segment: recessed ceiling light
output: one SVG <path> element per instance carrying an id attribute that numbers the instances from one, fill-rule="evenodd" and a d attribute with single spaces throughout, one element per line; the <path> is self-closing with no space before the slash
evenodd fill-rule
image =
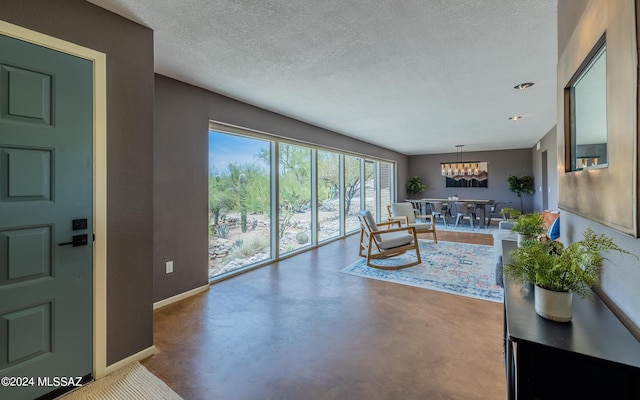
<path id="1" fill-rule="evenodd" d="M 523 117 L 519 115 L 516 115 L 508 118 L 511 119 L 509 120 L 516 121 L 523 118 Z"/>
<path id="2" fill-rule="evenodd" d="M 526 83 L 521 83 L 513 87 L 515 88 L 513 89 L 524 90 L 534 85 L 534 83 L 530 82 L 524 82 Z"/>

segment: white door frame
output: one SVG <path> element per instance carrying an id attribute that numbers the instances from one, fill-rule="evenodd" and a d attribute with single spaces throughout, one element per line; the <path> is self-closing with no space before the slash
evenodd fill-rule
<path id="1" fill-rule="evenodd" d="M 107 269 L 106 259 L 107 251 L 107 190 L 106 105 L 106 54 L 12 24 L 0 20 L 0 34 L 18 39 L 92 61 L 93 65 L 93 127 L 93 158 L 94 162 L 93 178 L 94 182 L 93 203 L 93 210 L 95 241 L 93 245 L 93 373 L 95 380 L 105 376 L 107 367 L 106 350 L 106 331 L 107 299 L 106 287 Z"/>

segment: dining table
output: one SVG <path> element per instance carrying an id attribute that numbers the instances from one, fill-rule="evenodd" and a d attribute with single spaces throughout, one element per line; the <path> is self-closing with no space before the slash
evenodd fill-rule
<path id="1" fill-rule="evenodd" d="M 405 201 L 416 203 L 419 207 L 421 214 L 430 214 L 431 212 L 430 208 L 432 203 L 439 203 L 449 206 L 450 211 L 455 204 L 471 204 L 475 205 L 476 209 L 479 213 L 479 228 L 487 228 L 486 219 L 486 207 L 495 205 L 495 200 L 487 199 L 462 199 L 453 197 L 451 198 L 432 198 L 412 199 L 408 199 Z"/>

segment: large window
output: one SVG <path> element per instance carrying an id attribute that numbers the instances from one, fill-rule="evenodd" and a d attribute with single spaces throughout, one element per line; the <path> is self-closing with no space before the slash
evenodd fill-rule
<path id="1" fill-rule="evenodd" d="M 361 183 L 362 179 L 361 175 L 362 162 L 361 158 L 348 155 L 344 157 L 345 161 L 344 172 L 344 198 L 345 206 L 343 212 L 345 218 L 346 228 L 346 232 L 352 232 L 359 229 L 359 223 L 357 217 L 358 210 L 364 209 L 361 204 L 364 200 L 361 195 Z"/>
<path id="2" fill-rule="evenodd" d="M 209 276 L 212 277 L 231 272 L 243 267 L 272 258 L 270 235 L 271 228 L 270 211 L 271 198 L 270 183 L 270 142 L 212 131 L 209 131 Z"/>
<path id="3" fill-rule="evenodd" d="M 357 212 L 362 209 L 370 210 L 378 220 L 386 219 L 386 206 L 393 199 L 394 172 L 392 163 L 323 149 L 310 145 L 281 140 L 274 137 L 211 123 L 209 134 L 209 279 L 221 278 L 245 269 L 249 269 L 359 230 Z"/>
<path id="4" fill-rule="evenodd" d="M 340 155 L 336 153 L 318 150 L 317 154 L 318 176 L 318 239 L 320 242 L 337 237 L 341 235 L 340 211 L 341 207 L 340 194 L 341 190 L 340 177 Z"/>
<path id="5" fill-rule="evenodd" d="M 281 143 L 279 147 L 279 233 L 280 253 L 284 254 L 310 245 L 312 228 L 311 221 L 312 216 L 311 207 L 311 149 L 304 147 Z"/>

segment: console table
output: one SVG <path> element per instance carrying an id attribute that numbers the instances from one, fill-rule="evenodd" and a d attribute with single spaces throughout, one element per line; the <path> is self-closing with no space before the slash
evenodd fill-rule
<path id="1" fill-rule="evenodd" d="M 504 335 L 507 399 L 617 399 L 640 399 L 640 344 L 600 299 L 592 302 L 573 296 L 573 320 L 567 324 L 547 320 L 535 314 L 533 289 L 514 284 L 505 276 L 504 283 Z"/>

